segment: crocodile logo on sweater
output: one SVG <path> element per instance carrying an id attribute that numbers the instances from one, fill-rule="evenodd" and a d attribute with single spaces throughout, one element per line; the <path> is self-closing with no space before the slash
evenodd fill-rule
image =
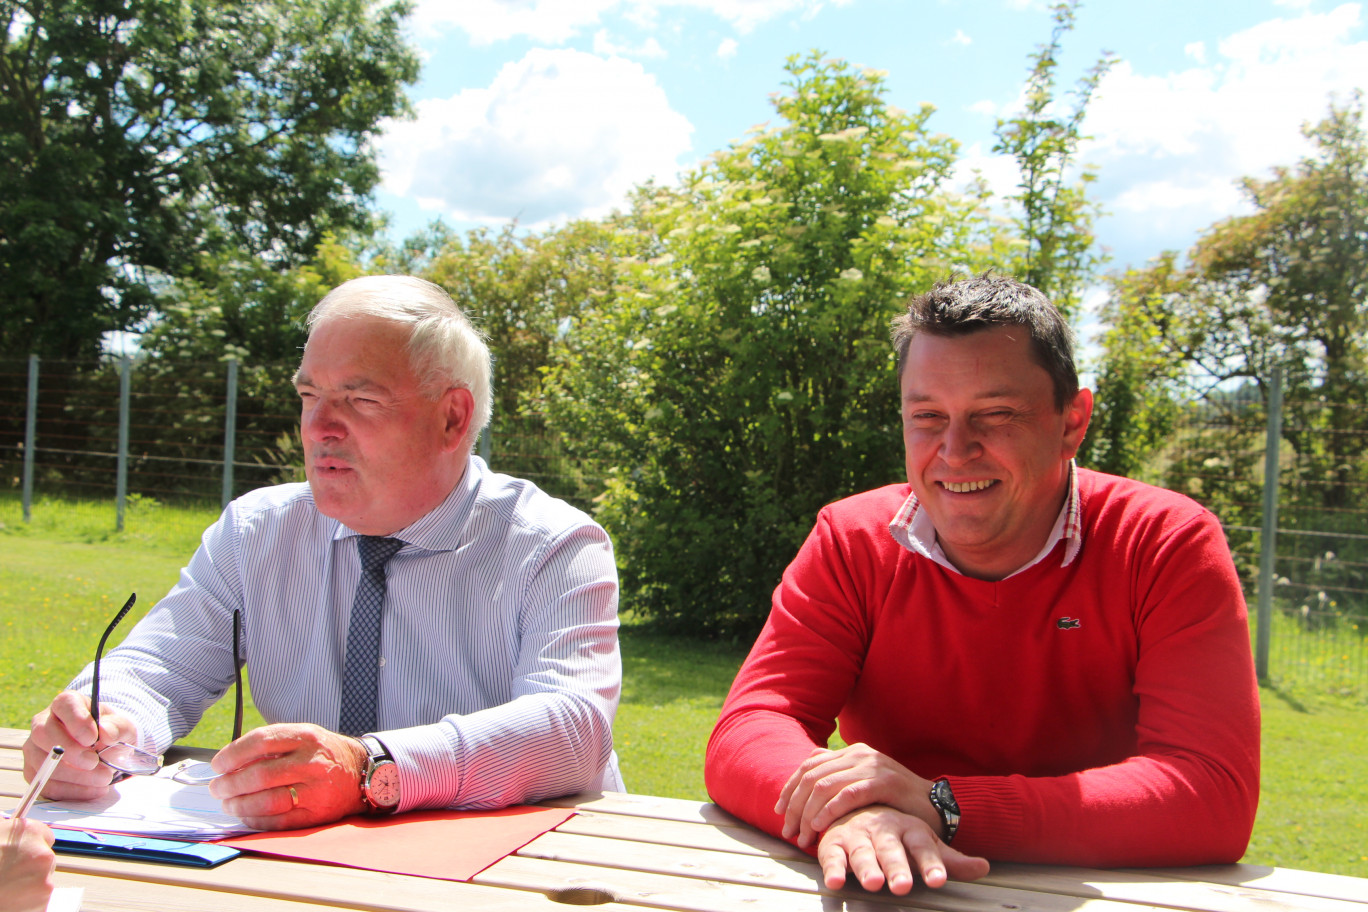
<path id="1" fill-rule="evenodd" d="M 1061 630 L 1076 629 L 1081 626 L 1081 619 L 1069 617 L 1062 617 L 1056 620 L 1056 627 Z"/>

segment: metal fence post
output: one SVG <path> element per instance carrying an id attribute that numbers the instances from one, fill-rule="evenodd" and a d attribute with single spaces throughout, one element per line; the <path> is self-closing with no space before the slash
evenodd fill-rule
<path id="1" fill-rule="evenodd" d="M 39 373 L 39 358 L 35 353 L 29 356 L 28 373 L 27 402 L 25 428 L 25 440 L 22 475 L 22 503 L 23 521 L 27 523 L 31 522 L 31 513 L 36 437 L 36 420 Z"/>
<path id="2" fill-rule="evenodd" d="M 225 415 L 225 433 L 223 475 L 221 501 L 221 509 L 226 508 L 233 497 L 236 424 L 237 413 L 236 406 L 238 387 L 238 360 L 230 359 L 227 363 L 228 368 Z"/>
<path id="3" fill-rule="evenodd" d="M 1258 589 L 1257 630 L 1255 657 L 1257 675 L 1260 681 L 1267 680 L 1272 620 L 1272 594 L 1275 583 L 1274 579 L 1279 483 L 1282 397 L 1282 368 L 1274 367 L 1270 379 L 1266 440 L 1259 581 Z"/>
<path id="4" fill-rule="evenodd" d="M 127 490 L 127 472 L 129 437 L 130 391 L 131 381 L 131 360 L 126 354 L 120 360 L 120 392 L 116 483 L 116 530 L 123 532 Z"/>

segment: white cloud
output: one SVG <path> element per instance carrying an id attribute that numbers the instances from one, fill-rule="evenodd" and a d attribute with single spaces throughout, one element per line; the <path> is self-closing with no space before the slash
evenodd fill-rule
<path id="1" fill-rule="evenodd" d="M 716 55 L 721 59 L 730 59 L 736 56 L 738 49 L 738 42 L 732 38 L 726 38 L 721 41 L 716 51 Z"/>
<path id="2" fill-rule="evenodd" d="M 970 105 L 967 110 L 988 118 L 996 118 L 1000 110 L 999 105 L 991 100 L 983 99 Z"/>
<path id="3" fill-rule="evenodd" d="M 976 176 L 985 182 L 996 198 L 1002 199 L 1018 192 L 1017 184 L 1020 176 L 1014 161 L 1010 157 L 990 152 L 983 144 L 975 142 L 964 149 L 954 168 L 953 181 L 960 186 L 965 186 Z"/>
<path id="4" fill-rule="evenodd" d="M 598 23 L 601 15 L 619 4 L 619 0 L 489 0 L 418 0 L 410 21 L 420 34 L 454 27 L 467 33 L 474 44 L 487 44 L 523 35 L 537 43 L 558 44 L 565 42 L 584 28 Z"/>
<path id="5" fill-rule="evenodd" d="M 1112 199 L 1108 207 L 1119 213 L 1161 218 L 1176 210 L 1197 209 L 1214 213 L 1233 213 L 1243 208 L 1245 204 L 1239 188 L 1234 181 L 1212 181 L 1199 179 L 1188 183 L 1173 180 L 1159 179 L 1134 185 Z"/>
<path id="6" fill-rule="evenodd" d="M 1185 49 L 1192 66 L 1165 73 L 1143 73 L 1123 59 L 1103 79 L 1089 106 L 1084 131 L 1094 137 L 1081 147 L 1078 161 L 1099 167 L 1099 180 L 1092 193 L 1109 215 L 1104 219 L 1115 266 L 1137 265 L 1165 247 L 1190 245 L 1197 233 L 1220 219 L 1250 210 L 1237 181 L 1244 176 L 1267 176 L 1274 165 L 1290 165 L 1313 150 L 1300 132 L 1303 124 L 1324 118 L 1332 95 L 1344 102 L 1355 87 L 1368 86 L 1368 41 L 1355 39 L 1361 32 L 1360 3 L 1345 3 L 1327 12 L 1274 18 L 1226 37 L 1213 47 L 1190 45 Z M 999 198 L 1015 193 L 1019 177 L 1014 162 L 975 143 L 966 150 L 955 174 L 963 181 L 976 169 Z M 1020 95 L 1005 105 L 980 100 L 969 109 L 985 117 L 1011 116 L 1024 102 Z"/>
<path id="7" fill-rule="evenodd" d="M 1329 12 L 1268 21 L 1222 39 L 1210 64 L 1163 75 L 1140 74 L 1123 61 L 1105 77 L 1089 110 L 1086 131 L 1095 137 L 1084 151 L 1085 157 L 1102 165 L 1104 174 L 1115 166 L 1152 168 L 1154 180 L 1193 191 L 1205 185 L 1227 185 L 1240 176 L 1266 173 L 1273 164 L 1291 164 L 1309 150 L 1299 128 L 1324 117 L 1332 92 L 1344 97 L 1355 86 L 1368 85 L 1368 41 L 1351 41 L 1350 34 L 1359 27 L 1359 4 L 1347 3 Z M 1203 199 L 1215 205 L 1227 195 L 1204 190 L 1197 192 L 1165 195 L 1176 205 L 1193 206 Z"/>
<path id="8" fill-rule="evenodd" d="M 972 38 L 961 29 L 956 29 L 955 34 L 945 42 L 948 45 L 968 46 L 972 44 Z"/>
<path id="9" fill-rule="evenodd" d="M 1184 54 L 1200 65 L 1205 65 L 1207 61 L 1206 44 L 1202 41 L 1195 41 L 1184 46 Z"/>
<path id="10" fill-rule="evenodd" d="M 516 218 L 525 226 L 534 227 L 574 217 L 598 217 L 621 205 L 630 189 L 651 177 L 668 182 L 677 174 L 679 157 L 690 149 L 691 123 L 671 107 L 661 87 L 639 64 L 618 57 L 607 59 L 574 50 L 533 49 L 519 61 L 505 65 L 487 88 L 466 89 L 451 97 L 417 102 L 417 120 L 390 123 L 380 146 L 386 190 L 418 198 L 422 207 L 461 221 L 496 223 Z"/>
<path id="11" fill-rule="evenodd" d="M 1223 217 L 1248 211 L 1248 204 L 1236 183 L 1241 176 L 1266 176 L 1274 165 L 1294 163 L 1313 149 L 1300 133 L 1303 124 L 1324 118 L 1332 95 L 1344 101 L 1355 86 L 1368 86 L 1368 41 L 1354 39 L 1360 28 L 1360 4 L 1347 2 L 1327 12 L 1273 19 L 1233 34 L 1199 53 L 1188 48 L 1193 67 L 1161 74 L 1141 73 L 1123 60 L 1103 80 L 1089 108 L 1085 129 L 1094 138 L 1082 148 L 1080 158 L 1101 168 L 1096 194 L 1114 218 L 1108 219 L 1116 246 L 1116 265 L 1136 264 L 1179 237 L 1195 238 L 1196 233 Z"/>
<path id="12" fill-rule="evenodd" d="M 593 52 L 598 55 L 606 57 L 617 56 L 636 58 L 662 58 L 668 55 L 654 37 L 649 37 L 640 45 L 636 47 L 625 45 L 620 45 L 612 41 L 606 29 L 600 29 L 595 35 L 593 41 Z"/>
<path id="13" fill-rule="evenodd" d="M 562 44 L 585 29 L 599 24 L 605 15 L 618 13 L 645 29 L 656 23 L 660 12 L 674 7 L 703 12 L 725 21 L 743 35 L 768 20 L 790 13 L 810 18 L 824 6 L 823 0 L 457 0 L 418 0 L 411 21 L 420 34 L 455 28 L 467 33 L 475 44 L 486 44 L 522 36 L 542 44 Z M 837 6 L 847 5 L 851 0 L 835 0 Z"/>

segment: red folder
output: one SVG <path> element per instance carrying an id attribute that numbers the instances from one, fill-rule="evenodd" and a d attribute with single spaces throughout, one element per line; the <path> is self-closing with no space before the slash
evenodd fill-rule
<path id="1" fill-rule="evenodd" d="M 329 825 L 292 831 L 264 832 L 221 840 L 217 843 L 245 851 L 386 872 L 450 880 L 464 881 L 572 817 L 574 809 L 519 806 L 491 811 L 419 811 L 381 817 L 353 816 Z"/>

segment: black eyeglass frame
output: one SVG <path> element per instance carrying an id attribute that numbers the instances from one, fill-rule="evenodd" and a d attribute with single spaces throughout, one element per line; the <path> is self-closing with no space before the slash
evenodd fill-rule
<path id="1" fill-rule="evenodd" d="M 160 766 L 160 758 L 125 742 L 118 742 L 97 752 L 102 762 L 119 772 L 128 775 L 144 775 L 154 773 Z M 235 700 L 235 710 L 233 740 L 240 738 L 242 734 L 244 707 L 242 688 L 241 609 L 234 609 L 232 615 L 233 629 L 232 633 Z M 96 722 L 98 739 L 100 685 L 100 663 L 107 640 L 112 632 L 130 611 L 136 602 L 136 592 L 132 594 L 106 628 L 98 642 L 92 673 L 91 710 L 92 719 Z M 102 755 L 116 746 L 123 746 L 136 756 L 145 757 L 146 761 L 131 769 L 116 765 Z M 189 781 L 196 782 L 208 781 L 209 776 L 191 776 Z M 183 770 L 176 778 L 188 771 Z"/>

